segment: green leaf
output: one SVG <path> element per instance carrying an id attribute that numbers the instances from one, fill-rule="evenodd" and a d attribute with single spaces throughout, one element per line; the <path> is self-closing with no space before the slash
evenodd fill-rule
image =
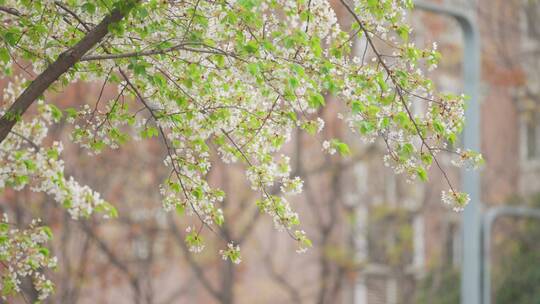
<path id="1" fill-rule="evenodd" d="M 256 41 L 252 40 L 245 45 L 244 44 L 244 49 L 247 53 L 252 54 L 256 53 L 258 50 L 258 45 Z"/>
<path id="2" fill-rule="evenodd" d="M 183 204 L 177 204 L 176 207 L 176 211 L 178 215 L 183 216 L 185 213 L 185 205 Z"/>
<path id="3" fill-rule="evenodd" d="M 364 111 L 364 107 L 362 103 L 359 101 L 353 101 L 351 104 L 351 109 L 353 114 L 357 114 Z"/>
<path id="4" fill-rule="evenodd" d="M 321 94 L 317 93 L 311 93 L 308 99 L 308 103 L 311 108 L 313 108 L 317 109 L 320 107 L 325 105 L 325 99 Z"/>
<path id="5" fill-rule="evenodd" d="M 11 46 L 15 46 L 19 39 L 21 35 L 21 33 L 19 29 L 15 28 L 11 28 L 4 32 L 3 36 L 6 43 Z"/>
<path id="6" fill-rule="evenodd" d="M 442 123 L 438 120 L 434 120 L 433 123 L 434 130 L 439 134 L 442 135 L 444 135 L 445 131 L 445 129 Z"/>
<path id="7" fill-rule="evenodd" d="M 299 80 L 294 77 L 290 77 L 288 80 L 288 82 L 289 86 L 293 89 L 296 89 L 299 85 Z"/>
<path id="8" fill-rule="evenodd" d="M 351 154 L 351 152 L 349 146 L 346 144 L 336 139 L 332 141 L 332 146 L 343 156 L 347 156 Z"/>
<path id="9" fill-rule="evenodd" d="M 219 226 L 222 226 L 224 222 L 224 218 L 223 213 L 219 212 L 218 213 L 217 210 L 213 213 L 213 218 L 214 222 Z"/>
<path id="10" fill-rule="evenodd" d="M 41 227 L 42 230 L 48 237 L 50 241 L 53 237 L 53 234 L 51 228 L 47 226 L 42 226 L 44 227 Z"/>
<path id="11" fill-rule="evenodd" d="M 47 248 L 43 247 L 42 247 L 38 250 L 44 257 L 48 257 L 50 256 L 50 252 Z"/>
<path id="12" fill-rule="evenodd" d="M 421 167 L 417 167 L 416 170 L 418 177 L 424 182 L 428 181 L 428 178 L 427 173 L 425 169 Z"/>
<path id="13" fill-rule="evenodd" d="M 0 223 L 0 233 L 4 234 L 8 232 L 9 228 L 9 225 L 6 223 Z"/>
<path id="14" fill-rule="evenodd" d="M 95 14 L 96 10 L 96 5 L 91 2 L 85 2 L 82 6 L 83 10 L 92 15 Z"/>
<path id="15" fill-rule="evenodd" d="M 385 81 L 382 72 L 378 74 L 377 75 L 376 80 L 382 92 L 386 92 L 388 89 L 388 85 Z"/>
<path id="16" fill-rule="evenodd" d="M 315 123 L 316 122 L 311 121 L 307 121 L 303 123 L 302 123 L 300 127 L 304 130 L 309 134 L 311 135 L 315 135 L 317 132 L 317 127 Z"/>
<path id="17" fill-rule="evenodd" d="M 203 198 L 203 190 L 199 187 L 195 188 L 191 191 L 191 193 L 195 198 L 199 200 Z"/>
<path id="18" fill-rule="evenodd" d="M 52 104 L 49 104 L 49 108 L 51 109 L 51 113 L 54 121 L 57 122 L 59 122 L 61 119 L 63 115 L 63 113 L 59 108 Z"/>
<path id="19" fill-rule="evenodd" d="M 157 86 L 162 89 L 165 89 L 167 84 L 167 81 L 165 77 L 160 73 L 157 73 L 152 76 L 152 82 Z"/>
<path id="20" fill-rule="evenodd" d="M 0 60 L 6 64 L 10 62 L 11 59 L 8 51 L 7 48 L 0 48 Z"/>
<path id="21" fill-rule="evenodd" d="M 402 145 L 400 150 L 399 151 L 399 155 L 403 160 L 406 159 L 410 158 L 414 151 L 414 146 L 410 143 L 406 143 Z"/>
<path id="22" fill-rule="evenodd" d="M 421 155 L 421 159 L 424 164 L 428 166 L 432 164 L 433 158 L 430 154 L 426 153 L 422 153 Z"/>
<path id="23" fill-rule="evenodd" d="M 150 126 L 140 132 L 140 136 L 144 139 L 155 137 L 158 137 L 159 133 L 158 129 L 154 127 Z"/>
<path id="24" fill-rule="evenodd" d="M 369 121 L 361 121 L 357 124 L 359 132 L 364 135 L 370 134 L 374 132 L 375 130 L 375 124 Z"/>
<path id="25" fill-rule="evenodd" d="M 310 41 L 310 46 L 311 50 L 315 56 L 315 57 L 320 58 L 322 54 L 322 49 L 320 43 L 320 38 L 318 37 L 313 37 Z"/>
<path id="26" fill-rule="evenodd" d="M 260 68 L 259 64 L 255 63 L 251 63 L 247 66 L 249 73 L 253 76 L 258 76 L 260 73 Z"/>

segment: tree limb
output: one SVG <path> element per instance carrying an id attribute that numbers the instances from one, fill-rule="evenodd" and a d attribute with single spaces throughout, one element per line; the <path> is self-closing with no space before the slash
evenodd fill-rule
<path id="1" fill-rule="evenodd" d="M 76 13 L 71 10 L 65 5 L 59 1 L 55 1 L 55 4 L 61 8 L 69 14 L 79 22 L 88 32 L 92 30 L 91 29 Z"/>
<path id="2" fill-rule="evenodd" d="M 215 289 L 209 280 L 206 276 L 203 269 L 195 260 L 184 241 L 185 237 L 183 236 L 181 232 L 178 228 L 172 217 L 169 216 L 168 219 L 170 230 L 174 236 L 175 243 L 181 248 L 184 253 L 186 259 L 193 272 L 201 284 L 208 292 L 212 296 L 219 301 L 221 296 L 220 292 Z"/>
<path id="3" fill-rule="evenodd" d="M 124 18 L 128 10 L 115 9 L 107 16 L 95 27 L 85 35 L 85 37 L 72 47 L 60 55 L 57 60 L 53 63 L 33 81 L 15 101 L 0 120 L 0 143 L 5 139 L 17 121 L 17 117 L 20 117 L 33 103 L 38 98 L 61 76 L 77 63 L 82 57 L 86 53 L 103 39 L 108 34 L 110 25 L 120 21 Z M 134 0 L 137 2 L 141 0 Z"/>
<path id="4" fill-rule="evenodd" d="M 90 56 L 85 56 L 81 58 L 81 61 L 92 61 L 97 60 L 116 59 L 147 56 L 163 54 L 174 51 L 183 50 L 186 45 L 200 45 L 196 43 L 182 43 L 168 48 L 162 49 L 156 49 L 145 51 L 132 52 L 128 53 L 114 54 L 94 55 Z"/>
<path id="5" fill-rule="evenodd" d="M 198 53 L 202 53 L 218 55 L 223 55 L 239 59 L 236 54 L 228 53 L 218 48 L 214 48 L 201 43 L 193 42 L 184 42 L 171 47 L 163 49 L 155 49 L 144 51 L 139 51 L 126 53 L 112 54 L 111 53 L 100 55 L 95 55 L 85 56 L 80 59 L 80 61 L 93 61 L 100 60 L 117 59 L 137 57 L 151 56 L 156 55 L 161 55 L 181 50 Z M 209 49 L 192 48 L 188 46 L 201 46 Z"/>
<path id="6" fill-rule="evenodd" d="M 2 6 L 0 6 L 0 11 L 19 17 L 22 15 L 19 11 L 13 8 Z"/>

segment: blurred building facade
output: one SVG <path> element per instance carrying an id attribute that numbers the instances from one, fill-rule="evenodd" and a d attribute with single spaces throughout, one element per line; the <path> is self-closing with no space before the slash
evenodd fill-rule
<path id="1" fill-rule="evenodd" d="M 359 162 L 355 169 L 362 204 L 358 208 L 359 223 L 356 238 L 358 258 L 368 262 L 360 271 L 354 291 L 352 303 L 360 304 L 435 303 L 457 303 L 459 299 L 459 268 L 461 260 L 461 215 L 448 210 L 440 201 L 441 186 L 439 172 L 432 170 L 429 184 L 411 186 L 375 162 Z M 538 53 L 540 49 L 540 4 L 536 1 L 506 0 L 448 0 L 433 2 L 459 9 L 474 15 L 481 33 L 482 51 L 481 124 L 482 152 L 487 164 L 481 171 L 482 187 L 482 201 L 484 209 L 504 204 L 515 196 L 528 197 L 540 191 L 540 118 L 538 114 L 540 97 Z M 457 23 L 450 18 L 416 11 L 411 15 L 417 45 L 428 45 L 436 41 L 443 57 L 440 67 L 432 75 L 439 89 L 451 92 L 458 92 L 462 90 L 461 76 L 463 56 L 462 33 Z M 446 299 L 441 299 L 436 289 L 444 288 L 449 291 Z M 459 181 L 459 172 L 449 168 L 453 181 Z M 450 277 L 458 284 L 444 286 Z M 443 159 L 447 166 L 450 160 Z"/>

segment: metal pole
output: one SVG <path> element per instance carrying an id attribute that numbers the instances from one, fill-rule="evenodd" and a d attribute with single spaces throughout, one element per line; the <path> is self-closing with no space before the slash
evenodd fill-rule
<path id="1" fill-rule="evenodd" d="M 451 17 L 457 20 L 463 32 L 464 38 L 463 70 L 464 88 L 465 93 L 470 97 L 465 113 L 466 121 L 463 137 L 463 148 L 480 151 L 480 114 L 479 95 L 480 73 L 480 42 L 475 20 L 471 15 L 463 11 L 443 5 L 435 4 L 423 1 L 415 1 L 415 6 L 420 9 Z M 481 213 L 480 190 L 480 179 L 478 170 L 462 170 L 463 190 L 470 195 L 471 200 L 463 213 L 462 231 L 463 249 L 463 255 L 461 277 L 461 304 L 479 304 L 481 299 L 481 248 L 480 244 L 481 236 Z"/>
<path id="2" fill-rule="evenodd" d="M 540 219 L 540 209 L 536 209 L 523 207 L 499 207 L 490 209 L 486 212 L 483 224 L 484 260 L 484 270 L 482 275 L 483 287 L 483 304 L 491 304 L 491 232 L 494 222 L 501 216 L 528 217 Z"/>

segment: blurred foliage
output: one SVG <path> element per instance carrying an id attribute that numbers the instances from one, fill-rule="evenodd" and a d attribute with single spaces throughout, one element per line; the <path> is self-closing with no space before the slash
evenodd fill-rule
<path id="1" fill-rule="evenodd" d="M 418 287 L 415 304 L 452 304 L 459 303 L 460 295 L 460 273 L 457 268 L 448 266 L 435 268 L 426 275 Z"/>
<path id="2" fill-rule="evenodd" d="M 493 266 L 495 271 L 494 284 L 494 303 L 501 304 L 511 303 L 520 304 L 540 303 L 540 242 L 540 222 L 535 219 L 527 219 L 515 223 L 514 228 L 505 236 L 504 241 L 499 247 L 504 250 L 499 262 Z M 526 203 L 528 207 L 536 208 L 540 208 L 540 194 L 538 194 L 530 199 L 520 201 Z"/>
<path id="3" fill-rule="evenodd" d="M 493 272 L 493 303 L 500 304 L 523 304 L 540 303 L 540 241 L 540 221 L 528 219 L 518 221 L 514 220 L 494 233 L 499 233 L 502 240 L 494 249 L 495 258 L 492 262 Z M 443 265 L 432 269 L 421 282 L 417 291 L 416 304 L 442 304 L 459 303 L 460 291 L 460 270 L 448 265 Z M 523 199 L 516 197 L 510 200 L 509 205 L 525 205 L 532 208 L 540 208 L 540 194 L 528 199 Z"/>

